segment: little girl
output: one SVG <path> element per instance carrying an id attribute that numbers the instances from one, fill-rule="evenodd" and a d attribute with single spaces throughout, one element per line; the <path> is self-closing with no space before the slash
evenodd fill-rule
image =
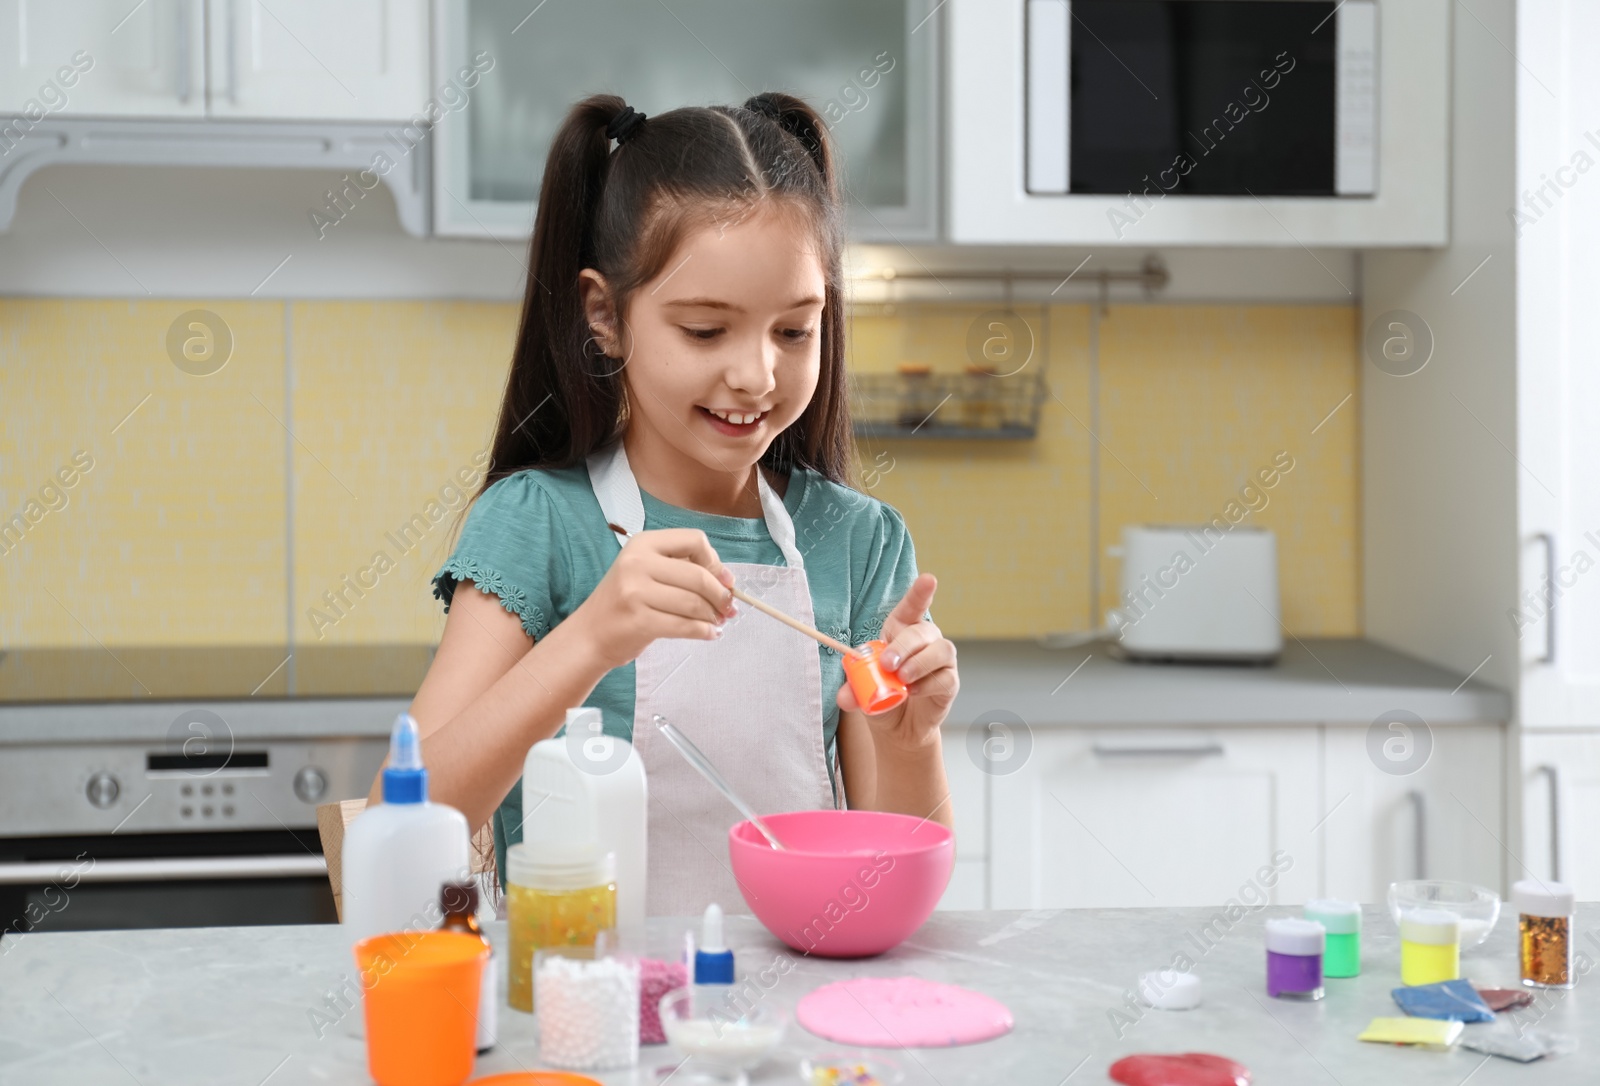
<path id="1" fill-rule="evenodd" d="M 674 752 L 650 723 L 656 713 L 675 723 L 763 813 L 842 806 L 898 812 L 951 824 L 939 731 L 958 689 L 955 648 L 926 616 L 937 582 L 916 572 L 911 539 L 896 511 L 845 486 L 852 445 L 846 397 L 840 184 L 825 125 L 800 99 L 768 92 L 738 107 L 682 108 L 648 119 L 615 96 L 590 96 L 569 112 L 549 152 L 530 249 L 528 285 L 488 473 L 453 554 L 433 580 L 449 614 L 437 654 L 413 704 L 435 800 L 460 808 L 474 827 L 493 819 L 497 858 L 522 837 L 520 768 L 530 746 L 557 733 L 568 706 L 598 707 L 606 734 L 632 740 L 649 782 L 648 912 L 697 915 L 710 900 L 739 908 L 725 843 L 737 813 Z M 734 583 L 849 645 L 884 638 L 883 662 L 909 684 L 911 699 L 876 718 L 863 714 L 844 681 L 841 656 L 764 615 L 736 610 L 729 588 Z"/>

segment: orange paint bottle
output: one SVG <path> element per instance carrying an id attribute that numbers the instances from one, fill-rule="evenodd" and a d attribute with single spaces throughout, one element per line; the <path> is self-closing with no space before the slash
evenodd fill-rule
<path id="1" fill-rule="evenodd" d="M 844 657 L 843 663 L 847 679 L 857 702 L 869 714 L 882 713 L 899 705 L 909 697 L 908 688 L 895 672 L 887 669 L 882 665 L 880 656 L 888 644 L 882 640 L 873 640 L 860 647 L 853 653 Z"/>

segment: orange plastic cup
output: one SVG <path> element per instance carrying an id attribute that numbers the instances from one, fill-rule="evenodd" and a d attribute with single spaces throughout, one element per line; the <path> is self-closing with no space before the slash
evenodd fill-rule
<path id="1" fill-rule="evenodd" d="M 908 688 L 895 672 L 883 667 L 879 654 L 888 646 L 884 640 L 872 640 L 843 659 L 846 676 L 858 704 L 869 714 L 882 713 L 899 705 L 909 697 Z"/>
<path id="2" fill-rule="evenodd" d="M 363 993 L 369 1075 L 380 1086 L 460 1086 L 472 1074 L 481 977 L 490 949 L 476 936 L 450 931 L 384 933 L 361 941 L 354 948 Z"/>

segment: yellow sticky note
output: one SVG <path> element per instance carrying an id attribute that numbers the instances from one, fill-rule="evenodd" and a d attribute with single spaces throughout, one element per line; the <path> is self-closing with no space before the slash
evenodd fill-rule
<path id="1" fill-rule="evenodd" d="M 1464 1027 L 1463 1022 L 1411 1017 L 1375 1017 L 1357 1039 L 1368 1042 L 1415 1045 L 1443 1049 L 1449 1048 L 1457 1041 Z"/>

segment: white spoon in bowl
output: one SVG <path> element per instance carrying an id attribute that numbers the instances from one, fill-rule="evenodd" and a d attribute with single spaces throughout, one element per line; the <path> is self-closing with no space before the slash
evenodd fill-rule
<path id="1" fill-rule="evenodd" d="M 757 829 L 775 850 L 785 850 L 784 846 L 749 805 L 733 791 L 731 787 L 695 744 L 659 714 L 654 714 L 652 720 L 656 727 L 695 769 L 733 804 Z"/>

